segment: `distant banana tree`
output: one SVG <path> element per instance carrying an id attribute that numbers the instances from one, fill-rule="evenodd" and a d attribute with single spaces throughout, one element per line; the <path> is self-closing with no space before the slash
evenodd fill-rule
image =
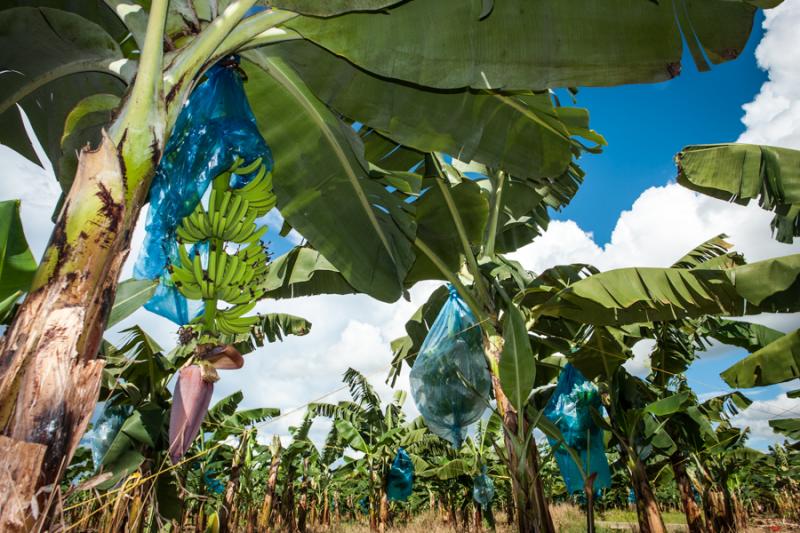
<path id="1" fill-rule="evenodd" d="M 402 391 L 397 392 L 392 402 L 382 409 L 380 398 L 364 376 L 350 367 L 345 373 L 343 379 L 349 388 L 353 401 L 343 401 L 336 404 L 315 403 L 309 406 L 309 415 L 330 418 L 333 422 L 333 428 L 328 438 L 329 445 L 337 447 L 341 450 L 349 448 L 361 454 L 360 458 L 344 456 L 345 464 L 337 469 L 338 473 L 363 471 L 367 479 L 369 490 L 368 496 L 371 528 L 383 532 L 388 527 L 389 513 L 389 503 L 386 484 L 392 461 L 401 446 L 413 454 L 414 445 L 420 441 L 428 430 L 418 421 L 406 422 L 402 407 L 407 395 Z"/>

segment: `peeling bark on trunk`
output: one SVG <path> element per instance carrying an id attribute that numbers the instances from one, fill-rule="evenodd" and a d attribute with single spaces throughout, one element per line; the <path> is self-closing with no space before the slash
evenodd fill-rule
<path id="1" fill-rule="evenodd" d="M 38 465 L 27 465 L 37 473 L 17 471 L 19 486 L 32 475 L 40 511 L 47 512 L 46 488 L 56 483 L 72 456 L 87 426 L 98 396 L 104 363 L 96 358 L 104 329 L 113 302 L 120 270 L 128 254 L 132 232 L 146 187 L 130 196 L 132 205 L 126 205 L 125 168 L 117 148 L 105 134 L 97 150 L 84 149 L 80 155 L 77 174 L 55 226 L 51 239 L 28 295 L 7 332 L 0 356 L 0 426 L 4 435 L 16 442 L 42 444 L 48 449 Z M 9 454 L 0 457 L 0 469 L 13 473 L 17 459 Z M 146 171 L 152 173 L 154 161 Z"/>
<path id="2" fill-rule="evenodd" d="M 262 531 L 268 529 L 271 524 L 271 517 L 279 467 L 281 462 L 280 449 L 278 452 L 273 454 L 271 462 L 266 492 L 263 503 L 261 513 L 259 517 L 259 526 Z"/>
<path id="3" fill-rule="evenodd" d="M 223 505 L 219 513 L 220 529 L 220 533 L 227 533 L 237 531 L 237 514 L 234 509 L 235 501 L 239 485 L 241 466 L 243 460 L 243 456 L 246 451 L 248 437 L 248 433 L 244 433 L 241 438 L 240 442 L 233 459 L 228 482 L 226 486 Z"/>
<path id="4" fill-rule="evenodd" d="M 382 489 L 380 492 L 379 517 L 379 533 L 385 533 L 387 526 L 388 528 L 389 510 L 388 499 L 386 491 Z"/>
<path id="5" fill-rule="evenodd" d="M 687 473 L 685 465 L 686 458 L 677 453 L 671 456 L 670 459 L 676 483 L 678 487 L 684 511 L 686 516 L 688 529 L 690 533 L 707 533 L 701 510 L 694 499 L 691 481 Z"/>
<path id="6" fill-rule="evenodd" d="M 38 467 L 47 451 L 45 445 L 16 441 L 0 435 L 0 458 L 14 458 L 7 463 L 9 468 L 0 469 L 0 493 L 4 495 L 0 500 L 0 530 L 11 532 L 27 531 L 31 529 L 32 521 L 26 520 L 26 514 L 36 490 L 36 477 L 38 473 Z M 29 517 L 36 520 L 36 515 Z"/>
<path id="7" fill-rule="evenodd" d="M 503 414 L 505 446 L 511 465 L 522 465 L 523 472 L 519 476 L 511 475 L 513 497 L 516 510 L 516 519 L 518 530 L 522 533 L 535 532 L 540 533 L 555 533 L 554 527 L 548 504 L 539 473 L 539 453 L 534 439 L 526 448 L 524 457 L 520 457 L 514 445 L 513 436 L 520 434 L 518 424 L 518 414 L 508 400 L 500 385 L 498 378 L 493 376 L 493 386 L 498 409 Z M 495 343 L 488 339 L 485 344 L 485 349 L 491 358 L 499 362 L 502 351 L 502 341 L 498 339 Z M 522 422 L 525 426 L 523 432 L 531 431 L 523 417 Z"/>
<path id="8" fill-rule="evenodd" d="M 658 504 L 647 477 L 645 466 L 643 462 L 637 457 L 633 458 L 628 457 L 628 465 L 631 476 L 632 485 L 636 496 L 636 504 L 638 520 L 641 533 L 666 533 L 666 530 Z"/>
<path id="9" fill-rule="evenodd" d="M 306 521 L 308 513 L 308 487 L 309 483 L 308 474 L 308 458 L 303 458 L 303 468 L 300 501 L 299 499 L 297 518 L 297 529 L 302 533 L 306 533 Z"/>

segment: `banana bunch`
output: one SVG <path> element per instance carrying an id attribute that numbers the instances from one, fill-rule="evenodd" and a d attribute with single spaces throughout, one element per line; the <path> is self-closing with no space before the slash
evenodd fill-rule
<path id="1" fill-rule="evenodd" d="M 200 252 L 189 253 L 184 246 L 178 246 L 180 264 L 171 266 L 170 273 L 173 281 L 183 295 L 189 299 L 222 300 L 232 304 L 243 304 L 262 297 L 265 292 L 261 289 L 251 289 L 250 285 L 257 284 L 266 272 L 269 257 L 266 248 L 261 242 L 257 241 L 231 255 L 224 250 L 220 250 L 210 247 L 205 268 Z"/>
<path id="2" fill-rule="evenodd" d="M 260 319 L 258 316 L 241 316 L 253 309 L 256 304 L 256 300 L 251 302 L 237 305 L 225 310 L 218 311 L 215 316 L 215 324 L 219 332 L 228 335 L 234 335 L 248 332 L 252 326 L 256 325 Z"/>
<path id="3" fill-rule="evenodd" d="M 244 316 L 265 293 L 259 286 L 268 269 L 269 253 L 261 240 L 268 227 L 257 224 L 256 220 L 275 206 L 276 198 L 272 191 L 272 177 L 260 158 L 245 166 L 239 158 L 232 167 L 213 180 L 207 209 L 200 203 L 191 215 L 185 217 L 177 229 L 179 261 L 169 267 L 172 280 L 186 298 L 206 301 L 206 313 L 192 322 L 228 335 L 247 333 L 259 320 L 259 316 Z M 254 177 L 243 187 L 233 189 L 230 182 L 255 173 Z M 226 309 L 215 309 L 218 299 L 233 305 Z M 200 253 L 200 246 L 208 244 L 208 254 Z M 185 244 L 194 245 L 189 251 Z"/>
<path id="4" fill-rule="evenodd" d="M 177 235 L 184 243 L 193 243 L 213 239 L 237 243 L 255 242 L 265 233 L 266 227 L 257 228 L 256 219 L 264 215 L 276 205 L 276 198 L 272 190 L 272 174 L 268 172 L 260 157 L 250 164 L 242 167 L 240 159 L 227 171 L 215 178 L 209 198 L 209 205 L 207 211 L 200 203 L 192 214 L 185 218 L 177 229 Z M 228 187 L 233 173 L 243 177 L 254 172 L 257 174 L 242 188 L 232 189 Z"/>

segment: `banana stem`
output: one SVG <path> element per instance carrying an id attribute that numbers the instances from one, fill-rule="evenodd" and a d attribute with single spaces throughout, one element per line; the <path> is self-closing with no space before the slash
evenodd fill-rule
<path id="1" fill-rule="evenodd" d="M 468 267 L 472 275 L 479 297 L 487 310 L 493 310 L 493 303 L 485 284 L 480 271 L 466 232 L 463 222 L 451 193 L 449 184 L 444 181 L 444 174 L 441 168 L 437 156 L 432 154 L 431 158 L 438 175 L 436 182 L 444 198 L 457 232 L 465 257 Z"/>
<path id="2" fill-rule="evenodd" d="M 502 170 L 496 174 L 496 178 L 491 178 L 492 184 L 494 185 L 491 196 L 490 211 L 490 220 L 488 226 L 486 238 L 486 243 L 483 254 L 488 257 L 494 256 L 495 252 L 496 237 L 500 211 L 502 207 L 502 199 L 506 175 Z"/>
<path id="3" fill-rule="evenodd" d="M 217 309 L 217 299 L 210 299 L 208 300 L 204 300 L 204 317 L 206 325 L 208 331 L 213 331 L 214 326 L 214 322 Z"/>

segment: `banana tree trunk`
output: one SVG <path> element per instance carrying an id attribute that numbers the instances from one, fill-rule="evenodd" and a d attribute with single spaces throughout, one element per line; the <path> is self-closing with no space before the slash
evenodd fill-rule
<path id="1" fill-rule="evenodd" d="M 16 487 L 3 493 L 19 496 L 15 506 L 17 513 L 26 513 L 32 496 L 37 495 L 38 509 L 46 514 L 49 506 L 46 487 L 54 487 L 67 466 L 87 426 L 98 397 L 104 363 L 96 358 L 104 329 L 113 301 L 121 268 L 129 252 L 132 232 L 160 152 L 156 148 L 149 163 L 137 168 L 138 176 L 133 176 L 123 155 L 123 149 L 105 135 L 99 147 L 92 151 L 85 149 L 81 152 L 76 177 L 56 222 L 50 242 L 34 279 L 31 290 L 7 332 L 0 357 L 0 426 L 5 437 L 0 442 L 0 487 Z M 0 530 L 26 529 L 20 514 L 9 514 L 11 506 L 0 507 Z M 126 192 L 126 180 L 143 183 L 132 195 Z M 24 464 L 24 472 L 17 468 Z"/>
<path id="2" fill-rule="evenodd" d="M 530 444 L 521 452 L 515 444 L 515 436 L 526 434 L 532 430 L 523 417 L 519 417 L 516 411 L 507 398 L 496 375 L 492 375 L 492 381 L 498 409 L 503 414 L 505 447 L 510 466 L 518 473 L 511 475 L 513 497 L 516 510 L 516 519 L 518 530 L 522 533 L 534 532 L 539 533 L 556 533 L 541 479 L 539 468 L 539 455 L 535 440 L 531 437 Z M 502 338 L 494 337 L 485 341 L 485 349 L 490 358 L 499 362 L 502 351 Z M 519 429 L 519 418 L 525 427 Z"/>
<path id="3" fill-rule="evenodd" d="M 136 78 L 122 108 L 95 150 L 82 149 L 76 174 L 28 294 L 7 332 L 0 353 L 0 490 L 12 497 L 0 510 L 0 530 L 13 531 L 44 526 L 61 477 L 85 431 L 98 396 L 103 365 L 96 357 L 115 294 L 120 270 L 128 254 L 133 230 L 163 148 L 166 127 L 162 77 L 163 37 L 169 0 L 153 0 Z"/>
<path id="4" fill-rule="evenodd" d="M 389 513 L 389 508 L 388 499 L 386 491 L 382 488 L 380 492 L 379 517 L 379 532 L 384 533 L 387 529 L 388 525 Z"/>
<path id="5" fill-rule="evenodd" d="M 641 533 L 666 533 L 666 530 L 658 504 L 648 479 L 644 463 L 637 457 L 628 456 L 627 459 L 633 487 L 636 499 L 637 514 Z"/>
<path id="6" fill-rule="evenodd" d="M 266 492 L 259 518 L 259 526 L 260 530 L 265 531 L 270 528 L 272 512 L 279 467 L 281 460 L 280 450 L 273 454 L 270 466 Z"/>
<path id="7" fill-rule="evenodd" d="M 483 523 L 481 509 L 480 505 L 474 502 L 473 503 L 473 510 L 474 530 L 479 533 L 483 533 Z"/>
<path id="8" fill-rule="evenodd" d="M 238 490 L 241 470 L 241 466 L 247 445 L 249 433 L 246 432 L 242 434 L 239 445 L 234 455 L 228 480 L 225 491 L 222 508 L 219 513 L 220 527 L 220 532 L 225 533 L 237 531 L 237 513 L 234 512 L 235 501 Z"/>
<path id="9" fill-rule="evenodd" d="M 320 525 L 326 527 L 330 526 L 331 521 L 330 516 L 331 512 L 330 505 L 330 498 L 327 486 L 323 492 L 323 498 Z"/>
<path id="10" fill-rule="evenodd" d="M 688 529 L 690 533 L 707 533 L 701 510 L 695 501 L 691 481 L 685 467 L 686 458 L 681 454 L 677 453 L 671 456 L 670 460 L 676 483 L 678 487 L 684 511 L 686 516 Z"/>
<path id="11" fill-rule="evenodd" d="M 302 465 L 302 477 L 300 498 L 298 506 L 297 521 L 297 529 L 302 533 L 306 533 L 306 524 L 308 513 L 308 507 L 309 503 L 308 498 L 308 487 L 309 483 L 308 474 L 308 465 L 309 461 L 308 458 L 304 458 Z"/>

